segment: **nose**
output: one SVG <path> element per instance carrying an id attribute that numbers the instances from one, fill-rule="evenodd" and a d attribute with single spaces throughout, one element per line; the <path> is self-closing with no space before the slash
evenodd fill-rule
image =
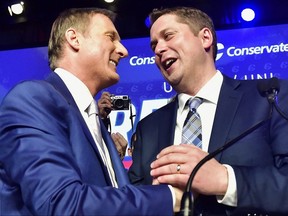
<path id="1" fill-rule="evenodd" d="M 159 56 L 163 54 L 167 49 L 167 45 L 166 47 L 165 44 L 160 42 L 158 42 L 154 50 L 155 54 Z"/>
<path id="2" fill-rule="evenodd" d="M 123 58 L 128 56 L 128 51 L 124 45 L 120 42 L 119 41 L 116 47 L 116 50 L 117 54 L 121 55 L 120 56 L 120 58 Z"/>

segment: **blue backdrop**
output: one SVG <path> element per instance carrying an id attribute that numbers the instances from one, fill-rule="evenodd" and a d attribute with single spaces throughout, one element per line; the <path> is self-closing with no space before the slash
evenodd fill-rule
<path id="1" fill-rule="evenodd" d="M 284 79 L 288 79 L 288 25 L 271 26 L 217 31 L 218 43 L 218 52 L 216 64 L 217 68 L 223 73 L 235 79 L 262 79 L 276 77 Z M 118 72 L 121 78 L 118 84 L 104 90 L 117 95 L 129 95 L 132 103 L 132 110 L 120 111 L 113 111 L 110 115 L 112 132 L 120 132 L 129 140 L 138 121 L 156 109 L 167 103 L 168 99 L 175 95 L 170 85 L 166 83 L 156 66 L 154 57 L 149 45 L 149 37 L 145 38 L 127 39 L 122 41 L 129 52 L 129 56 L 121 61 L 118 67 Z M 0 51 L 0 102 L 8 91 L 16 84 L 24 80 L 31 79 L 41 79 L 47 75 L 50 71 L 48 66 L 47 47 L 12 50 Z M 133 129 L 131 122 L 131 112 L 133 116 Z M 129 163 L 128 156 L 126 159 Z"/>

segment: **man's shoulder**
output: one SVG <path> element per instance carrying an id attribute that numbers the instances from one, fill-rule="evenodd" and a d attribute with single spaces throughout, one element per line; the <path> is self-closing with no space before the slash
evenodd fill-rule
<path id="1" fill-rule="evenodd" d="M 167 117 L 167 115 L 171 115 L 177 108 L 177 98 L 172 98 L 167 104 L 154 111 L 139 121 L 139 123 L 142 122 L 149 122 L 154 121 L 152 122 L 158 121 L 158 119 Z"/>
<path id="2" fill-rule="evenodd" d="M 37 94 L 46 89 L 49 89 L 49 86 L 51 86 L 47 81 L 43 80 L 24 80 L 26 81 L 22 81 L 14 86 L 8 93 L 8 95 L 11 94 L 18 94 L 22 95 L 33 94 Z"/>
<path id="3" fill-rule="evenodd" d="M 44 80 L 26 80 L 20 82 L 10 89 L 6 95 L 5 95 L 1 104 L 9 103 L 13 103 L 17 102 L 18 103 L 23 102 L 34 101 L 34 103 L 38 103 L 43 102 L 46 97 L 48 101 L 49 99 L 50 101 L 51 95 L 54 95 L 55 90 L 51 84 Z"/>

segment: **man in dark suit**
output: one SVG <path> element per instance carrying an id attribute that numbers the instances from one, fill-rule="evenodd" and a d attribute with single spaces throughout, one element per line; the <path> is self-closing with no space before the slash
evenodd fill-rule
<path id="1" fill-rule="evenodd" d="M 213 151 L 260 122 L 264 121 L 270 115 L 271 107 L 267 100 L 258 93 L 257 86 L 257 81 L 246 81 L 234 80 L 220 73 L 215 67 L 215 59 L 217 51 L 217 44 L 216 35 L 212 21 L 205 13 L 196 9 L 183 7 L 154 11 L 149 15 L 152 22 L 150 31 L 151 47 L 155 54 L 155 61 L 163 76 L 171 85 L 178 94 L 170 103 L 149 115 L 138 123 L 136 131 L 136 141 L 134 142 L 133 163 L 129 171 L 129 176 L 132 183 L 137 184 L 169 184 L 184 188 L 192 170 L 208 153 Z M 233 146 L 222 152 L 202 166 L 196 175 L 191 188 L 195 199 L 195 215 L 287 215 L 288 211 L 287 201 L 288 187 L 288 123 L 279 113 L 274 110 L 271 119 L 250 134 L 236 142 Z M 202 148 L 182 143 L 182 129 L 188 110 L 185 105 L 189 98 L 202 98 L 202 104 L 197 108 L 202 124 Z M 280 80 L 279 106 L 288 114 L 288 81 Z"/>
<path id="2" fill-rule="evenodd" d="M 113 23 L 114 15 L 111 11 L 93 8 L 69 9 L 62 13 L 54 22 L 49 40 L 48 51 L 50 68 L 54 71 L 44 80 L 22 82 L 10 91 L 1 104 L 0 113 L 0 215 L 138 215 L 172 215 L 179 207 L 179 201 L 181 197 L 181 190 L 165 185 L 136 187 L 129 184 L 127 176 L 113 142 L 105 127 L 96 115 L 98 111 L 93 97 L 103 89 L 116 83 L 120 79 L 115 69 L 120 60 L 128 55 L 126 48 L 121 44 L 119 35 Z"/>

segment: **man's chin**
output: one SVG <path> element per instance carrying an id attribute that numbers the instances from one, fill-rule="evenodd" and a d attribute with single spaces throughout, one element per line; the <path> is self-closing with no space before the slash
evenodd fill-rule
<path id="1" fill-rule="evenodd" d="M 117 76 L 111 77 L 109 80 L 109 82 L 108 80 L 106 85 L 108 85 L 105 87 L 109 87 L 118 83 L 120 79 L 120 78 L 117 74 Z"/>
<path id="2" fill-rule="evenodd" d="M 112 82 L 115 82 L 112 84 L 115 84 L 119 82 L 120 78 L 120 77 L 117 73 L 116 76 L 111 79 Z"/>

